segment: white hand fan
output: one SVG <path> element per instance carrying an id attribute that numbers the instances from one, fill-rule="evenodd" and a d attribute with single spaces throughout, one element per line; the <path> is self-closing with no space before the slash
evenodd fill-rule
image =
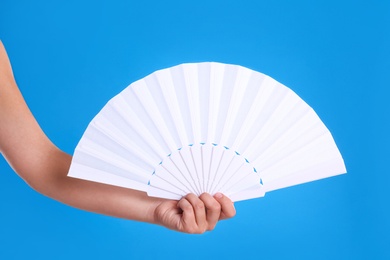
<path id="1" fill-rule="evenodd" d="M 145 191 L 151 196 L 173 199 L 179 199 L 189 193 L 197 194 L 222 192 L 235 201 L 264 196 L 266 192 L 347 172 L 343 160 L 329 131 L 312 109 L 290 89 L 265 75 L 240 66 L 215 63 L 194 63 L 181 65 L 158 71 L 132 84 L 108 102 L 89 125 L 75 151 L 69 174 L 73 177 Z"/>

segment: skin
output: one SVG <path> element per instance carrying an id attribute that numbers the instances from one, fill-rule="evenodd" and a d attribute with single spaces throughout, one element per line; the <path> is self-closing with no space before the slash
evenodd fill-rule
<path id="1" fill-rule="evenodd" d="M 214 229 L 218 221 L 233 217 L 236 213 L 232 200 L 220 193 L 212 195 L 205 193 L 198 197 L 190 193 L 179 201 L 168 200 L 150 197 L 144 192 L 107 185 L 73 178 L 67 176 L 72 157 L 59 149 L 49 140 L 42 130 L 29 109 L 20 92 L 14 78 L 10 62 L 2 42 L 0 40 L 0 151 L 13 169 L 25 182 L 38 192 L 70 206 L 89 211 L 121 218 L 158 224 L 180 232 L 199 234 Z"/>

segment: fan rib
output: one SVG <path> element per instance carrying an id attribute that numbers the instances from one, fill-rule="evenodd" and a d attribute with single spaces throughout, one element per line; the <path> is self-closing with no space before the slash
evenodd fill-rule
<path id="1" fill-rule="evenodd" d="M 213 183 L 213 188 L 211 192 L 213 195 L 216 191 L 216 187 L 220 181 L 221 179 L 229 168 L 232 163 L 234 159 L 234 157 L 232 157 L 226 167 L 222 173 L 218 175 L 218 172 L 216 172 L 216 176 L 215 174 L 216 179 Z"/>
<path id="2" fill-rule="evenodd" d="M 182 160 L 185 166 L 187 171 L 193 182 L 195 186 L 194 193 L 200 194 L 201 192 L 200 186 L 199 188 L 197 184 L 197 183 L 194 178 L 193 174 L 190 173 L 192 173 L 189 168 L 189 167 L 186 162 L 184 158 L 183 159 L 182 150 L 179 150 L 179 153 L 180 157 Z"/>
<path id="3" fill-rule="evenodd" d="M 192 190 L 183 182 L 173 173 L 163 165 L 160 166 L 167 172 L 178 182 L 187 189 L 187 192 Z M 182 189 L 178 187 L 179 186 L 172 183 L 168 182 L 173 186 L 174 186 L 179 189 L 182 190 Z M 159 175 L 157 174 L 155 175 L 159 177 Z M 173 163 L 174 165 L 174 162 Z"/>
<path id="4" fill-rule="evenodd" d="M 207 183 L 205 191 L 209 193 L 210 193 L 210 185 L 211 169 L 213 161 L 214 149 L 214 145 L 210 148 L 212 148 L 211 151 L 211 156 L 209 165 L 209 169 L 208 173 L 209 172 L 207 180 Z"/>
<path id="5" fill-rule="evenodd" d="M 180 200 L 183 196 L 183 194 L 173 192 L 173 191 L 158 187 L 156 187 L 149 185 L 148 188 L 147 192 L 148 196 L 157 197 L 174 200 Z"/>
<path id="6" fill-rule="evenodd" d="M 192 160 L 196 175 L 195 175 L 197 183 L 199 184 L 199 188 L 201 192 L 202 191 L 201 182 L 199 178 L 199 175 L 198 170 L 196 165 L 198 164 L 195 161 L 192 149 L 190 149 L 190 152 Z"/>
<path id="7" fill-rule="evenodd" d="M 158 174 L 154 174 L 156 180 L 156 177 L 159 181 L 152 182 L 153 179 L 151 179 L 150 184 L 150 186 L 164 190 L 169 191 L 169 190 L 173 193 L 177 193 L 182 195 L 182 196 L 189 193 L 189 190 L 184 190 L 165 178 L 160 177 Z M 171 185 L 170 186 L 175 188 L 181 192 L 176 192 L 169 188 L 163 188 L 164 186 L 164 183 Z M 164 168 L 164 166 L 161 167 L 165 170 L 173 177 L 178 181 L 177 178 Z M 179 182 L 180 184 L 180 181 Z M 160 185 L 162 186 L 159 186 Z M 165 186 L 166 187 L 166 184 Z"/>
<path id="8" fill-rule="evenodd" d="M 253 186 L 254 183 L 257 184 L 258 188 L 262 188 L 262 186 L 260 183 L 260 176 L 259 176 L 253 172 L 250 172 L 240 178 L 234 182 L 233 182 L 229 184 L 231 185 L 224 189 L 224 192 L 227 194 L 233 194 L 242 191 L 244 191 L 249 188 Z"/>
<path id="9" fill-rule="evenodd" d="M 181 170 L 177 165 L 174 160 L 173 160 L 171 156 L 169 156 L 169 158 L 176 168 L 180 173 L 189 185 L 192 188 L 188 188 L 186 185 L 187 188 L 193 192 L 195 192 L 196 189 L 194 187 L 191 182 L 191 181 L 188 180 L 187 177 Z"/>
<path id="10" fill-rule="evenodd" d="M 228 183 L 229 183 L 231 179 L 235 176 L 236 176 L 236 172 L 237 174 L 238 172 L 244 165 L 244 163 L 243 163 L 234 171 L 232 171 L 232 173 L 228 175 L 226 180 L 221 180 L 216 186 L 215 191 L 225 191 L 224 186 Z M 245 177 L 244 175 L 243 179 Z"/>

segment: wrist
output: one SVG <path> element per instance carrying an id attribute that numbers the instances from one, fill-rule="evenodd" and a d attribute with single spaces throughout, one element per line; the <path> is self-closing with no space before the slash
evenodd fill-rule
<path id="1" fill-rule="evenodd" d="M 161 225 L 161 221 L 159 220 L 157 212 L 158 212 L 158 209 L 162 202 L 162 199 L 154 197 L 149 197 L 146 193 L 147 198 L 150 203 L 146 213 L 147 217 L 146 218 L 149 223 Z"/>

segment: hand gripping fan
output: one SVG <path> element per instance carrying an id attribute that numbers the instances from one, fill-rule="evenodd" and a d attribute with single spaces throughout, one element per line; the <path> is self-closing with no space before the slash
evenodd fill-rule
<path id="1" fill-rule="evenodd" d="M 144 191 L 153 196 L 171 199 L 179 199 L 189 193 L 197 194 L 222 192 L 235 201 L 264 196 L 265 192 L 340 174 L 347 172 L 342 157 L 329 131 L 314 111 L 293 91 L 264 74 L 236 65 L 207 62 L 184 64 L 157 71 L 146 77 L 135 82 L 109 101 L 90 123 L 76 148 L 68 176 Z"/>

